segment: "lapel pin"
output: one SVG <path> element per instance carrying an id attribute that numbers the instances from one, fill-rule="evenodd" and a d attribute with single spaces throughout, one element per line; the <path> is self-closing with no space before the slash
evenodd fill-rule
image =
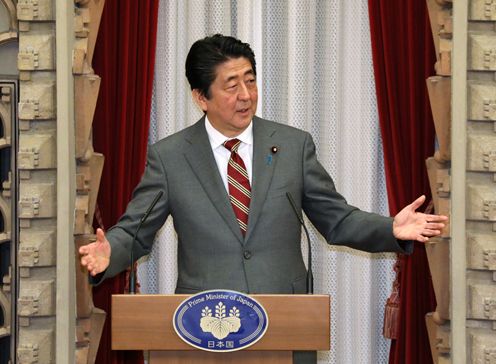
<path id="1" fill-rule="evenodd" d="M 267 165 L 271 165 L 272 161 L 272 155 L 270 154 L 269 153 L 266 157 L 266 163 Z"/>

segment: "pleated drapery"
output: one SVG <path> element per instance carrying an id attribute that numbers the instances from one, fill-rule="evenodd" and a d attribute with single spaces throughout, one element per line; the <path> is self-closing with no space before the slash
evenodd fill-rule
<path id="1" fill-rule="evenodd" d="M 369 8 L 375 79 L 381 132 L 383 140 L 388 199 L 391 215 L 394 215 L 420 195 L 425 194 L 430 200 L 430 189 L 424 160 L 434 154 L 435 135 L 425 79 L 434 74 L 435 54 L 429 20 L 425 1 L 410 0 L 394 1 L 369 0 Z M 399 310 L 395 323 L 387 322 L 391 326 L 395 338 L 392 342 L 389 362 L 400 364 L 424 364 L 433 362 L 425 322 L 425 313 L 435 310 L 435 299 L 424 245 L 416 242 L 413 255 L 398 257 Z"/>
<path id="2" fill-rule="evenodd" d="M 146 157 L 155 55 L 158 6 L 158 0 L 143 1 L 123 0 L 106 0 L 99 31 L 93 62 L 94 72 L 101 77 L 101 86 L 93 124 L 93 142 L 95 150 L 104 154 L 105 162 L 97 204 L 102 224 L 107 228 L 115 224 L 125 209 L 134 188 L 141 178 L 144 168 Z M 96 363 L 139 363 L 143 361 L 141 352 L 120 352 L 111 350 L 110 321 L 110 302 L 111 294 L 124 292 L 127 274 L 123 273 L 112 279 L 107 280 L 93 290 L 94 304 L 107 312 L 107 318 L 100 344 Z"/>

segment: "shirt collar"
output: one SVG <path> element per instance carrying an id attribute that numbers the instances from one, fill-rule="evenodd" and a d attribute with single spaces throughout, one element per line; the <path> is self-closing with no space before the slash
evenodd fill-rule
<path id="1" fill-rule="evenodd" d="M 207 116 L 205 116 L 205 126 L 211 146 L 213 150 L 223 145 L 226 140 L 235 139 L 231 138 L 225 136 L 213 127 Z M 253 145 L 253 122 L 251 121 L 248 127 L 239 135 L 235 138 L 248 145 Z"/>

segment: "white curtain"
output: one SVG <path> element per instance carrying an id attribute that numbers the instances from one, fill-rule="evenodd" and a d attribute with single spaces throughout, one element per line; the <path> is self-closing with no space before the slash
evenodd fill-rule
<path id="1" fill-rule="evenodd" d="M 184 63 L 190 45 L 199 38 L 216 33 L 232 35 L 250 43 L 256 54 L 260 99 L 257 115 L 310 131 L 315 140 L 320 161 L 333 177 L 338 190 L 347 198 L 348 202 L 362 209 L 387 215 L 387 208 L 382 151 L 378 122 L 372 64 L 367 3 L 362 0 L 269 0 L 212 0 L 168 1 L 160 1 L 155 77 L 150 142 L 154 142 L 195 122 L 202 115 L 191 100 L 190 91 L 184 73 Z M 331 319 L 331 352 L 319 352 L 319 363 L 388 363 L 389 342 L 381 336 L 384 306 L 394 278 L 392 270 L 393 256 L 385 254 L 368 254 L 347 249 L 328 246 L 313 228 L 311 234 L 316 293 L 330 294 L 332 298 Z M 177 275 L 175 234 L 170 219 L 159 233 L 152 254 L 139 265 L 139 278 L 143 293 L 173 293 Z"/>

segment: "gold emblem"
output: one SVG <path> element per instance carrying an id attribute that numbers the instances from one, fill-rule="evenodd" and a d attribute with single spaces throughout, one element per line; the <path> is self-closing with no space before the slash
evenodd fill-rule
<path id="1" fill-rule="evenodd" d="M 227 318 L 226 315 L 226 306 L 220 301 L 215 307 L 215 316 L 212 316 L 212 311 L 207 305 L 202 311 L 202 317 L 200 321 L 200 327 L 205 332 L 210 332 L 216 339 L 221 340 L 228 336 L 231 333 L 237 332 L 241 326 L 241 322 L 239 316 L 240 315 L 239 311 L 236 307 L 232 307 Z"/>

